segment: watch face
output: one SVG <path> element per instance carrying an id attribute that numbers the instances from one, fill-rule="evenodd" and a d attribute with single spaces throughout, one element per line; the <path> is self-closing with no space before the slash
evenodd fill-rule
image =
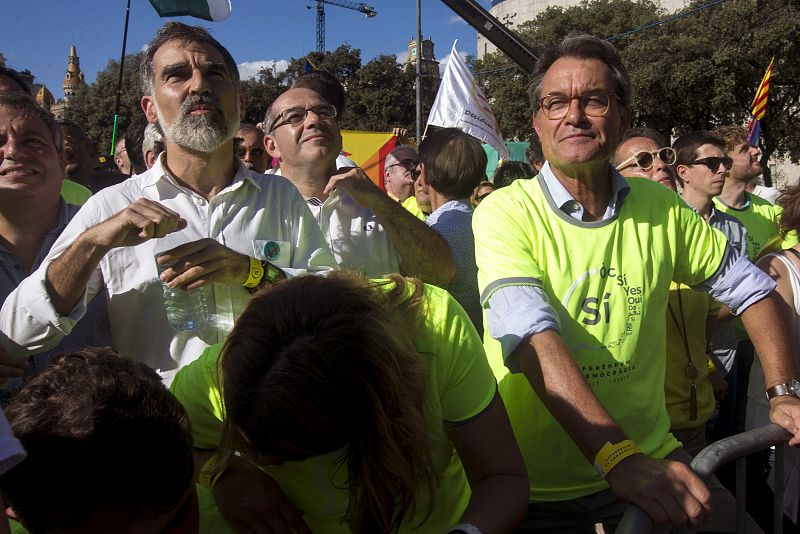
<path id="1" fill-rule="evenodd" d="M 794 396 L 799 397 L 800 397 L 800 381 L 799 381 L 795 379 L 791 379 L 787 385 L 789 390 Z"/>

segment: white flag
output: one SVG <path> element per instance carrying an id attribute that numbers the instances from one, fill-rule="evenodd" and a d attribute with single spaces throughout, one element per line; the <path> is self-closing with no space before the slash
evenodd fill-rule
<path id="1" fill-rule="evenodd" d="M 495 148 L 501 159 L 508 159 L 509 152 L 490 107 L 489 103 L 473 76 L 465 62 L 456 49 L 457 40 L 455 41 L 438 91 L 427 121 L 429 125 L 458 128 Z"/>

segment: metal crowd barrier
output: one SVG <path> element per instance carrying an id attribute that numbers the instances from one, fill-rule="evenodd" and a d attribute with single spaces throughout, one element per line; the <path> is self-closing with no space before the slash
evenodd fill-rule
<path id="1" fill-rule="evenodd" d="M 772 446 L 776 447 L 774 471 L 774 498 L 773 509 L 775 534 L 782 534 L 783 512 L 783 472 L 784 448 L 791 435 L 777 424 L 771 424 L 720 440 L 707 446 L 692 460 L 691 467 L 700 478 L 707 480 L 719 466 L 732 460 L 736 460 L 737 533 L 744 533 L 746 512 L 745 507 L 746 467 L 746 456 L 765 449 Z M 649 515 L 637 506 L 630 504 L 616 530 L 616 534 L 647 534 L 652 531 L 653 523 Z"/>

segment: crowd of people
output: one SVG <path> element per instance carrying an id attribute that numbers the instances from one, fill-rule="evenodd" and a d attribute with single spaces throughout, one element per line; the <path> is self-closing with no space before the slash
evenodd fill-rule
<path id="1" fill-rule="evenodd" d="M 682 133 L 669 145 L 658 131 L 631 125 L 631 87 L 624 64 L 612 43 L 575 31 L 542 52 L 531 78 L 533 113 L 529 162 L 505 162 L 486 180 L 487 155 L 479 141 L 456 128 L 433 129 L 416 147 L 399 143 L 383 161 L 381 187 L 343 153 L 338 120 L 346 110 L 346 90 L 324 70 L 302 74 L 271 103 L 259 125 L 240 124 L 242 98 L 237 64 L 226 48 L 202 28 L 169 21 L 145 49 L 140 73 L 142 113 L 115 146 L 116 173 L 95 169 L 90 142 L 78 120 L 57 120 L 34 102 L 27 82 L 11 69 L 0 70 L 0 399 L 0 487 L 12 528 L 19 532 L 442 532 L 453 533 L 614 531 L 629 504 L 640 506 L 658 525 L 677 530 L 737 531 L 731 476 L 701 480 L 687 464 L 709 441 L 774 421 L 789 432 L 788 445 L 800 444 L 800 244 L 800 187 L 788 188 L 777 206 L 752 192 L 761 171 L 758 152 L 740 126 Z M 764 497 L 769 455 L 752 459 L 747 532 L 770 531 Z M 787 521 L 797 521 L 796 494 L 784 503 Z M 787 463 L 787 479 L 797 485 L 795 450 Z"/>

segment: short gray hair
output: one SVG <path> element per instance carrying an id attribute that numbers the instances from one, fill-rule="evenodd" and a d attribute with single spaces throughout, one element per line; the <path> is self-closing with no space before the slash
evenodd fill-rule
<path id="1" fill-rule="evenodd" d="M 409 145 L 398 145 L 386 156 L 385 161 L 386 164 L 399 163 L 400 160 L 397 156 L 398 153 L 405 151 L 412 151 L 417 157 L 417 150 L 413 146 Z"/>
<path id="2" fill-rule="evenodd" d="M 617 50 L 610 42 L 582 31 L 573 31 L 560 41 L 547 47 L 535 64 L 530 87 L 531 103 L 535 114 L 538 110 L 543 79 L 549 68 L 559 59 L 563 57 L 569 57 L 583 59 L 596 59 L 605 64 L 611 70 L 615 93 L 624 107 L 629 109 L 631 96 L 630 81 L 627 71 Z"/>
<path id="3" fill-rule="evenodd" d="M 207 29 L 197 26 L 192 26 L 172 21 L 167 23 L 159 29 L 154 38 L 149 44 L 141 63 L 139 71 L 142 95 L 152 95 L 154 91 L 154 79 L 153 58 L 158 49 L 169 41 L 177 41 L 184 44 L 191 43 L 207 44 L 218 50 L 223 57 L 224 62 L 236 89 L 240 88 L 240 79 L 237 65 L 230 53 L 224 46 L 211 36 Z"/>
<path id="4" fill-rule="evenodd" d="M 151 123 L 146 126 L 144 132 L 142 146 L 142 155 L 149 151 L 155 151 L 160 152 L 164 150 L 165 144 L 164 137 L 157 123 Z M 156 150 L 158 146 L 161 150 Z"/>

